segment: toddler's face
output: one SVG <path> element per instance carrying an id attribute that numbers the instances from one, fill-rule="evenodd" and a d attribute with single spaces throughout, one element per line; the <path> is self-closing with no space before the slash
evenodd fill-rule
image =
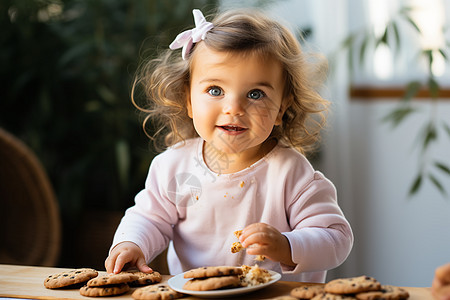
<path id="1" fill-rule="evenodd" d="M 272 58 L 262 57 L 255 54 L 232 54 L 214 51 L 210 49 L 203 43 L 198 43 L 191 71 L 190 94 L 188 101 L 188 110 L 197 132 L 206 142 L 225 153 L 254 153 L 269 136 L 274 126 L 281 123 L 284 80 L 282 67 L 280 63 Z"/>

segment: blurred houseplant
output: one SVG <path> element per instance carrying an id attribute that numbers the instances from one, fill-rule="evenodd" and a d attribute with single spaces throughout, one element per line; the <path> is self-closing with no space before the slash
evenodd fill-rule
<path id="1" fill-rule="evenodd" d="M 424 34 L 415 20 L 414 15 L 419 7 L 402 6 L 386 23 L 380 34 L 376 34 L 373 26 L 351 33 L 342 43 L 340 50 L 345 50 L 348 54 L 349 69 L 352 73 L 356 70 L 362 70 L 370 53 L 374 54 L 378 47 L 384 46 L 390 49 L 396 56 L 400 55 L 402 47 L 409 45 L 417 45 L 416 49 L 409 48 L 410 51 L 417 51 L 417 62 L 423 60 L 426 66 L 425 79 L 412 80 L 406 83 L 405 92 L 397 107 L 384 117 L 383 121 L 389 123 L 394 128 L 403 122 L 410 116 L 416 113 L 423 114 L 425 113 L 413 105 L 412 101 L 420 92 L 425 90 L 430 98 L 429 104 L 431 107 L 430 112 L 425 121 L 420 132 L 416 133 L 419 152 L 419 169 L 409 189 L 409 196 L 416 194 L 422 186 L 425 180 L 429 180 L 444 196 L 449 196 L 442 179 L 442 174 L 447 182 L 450 177 L 450 161 L 443 161 L 433 158 L 430 153 L 433 146 L 437 144 L 439 138 L 450 138 L 450 124 L 448 120 L 439 119 L 437 115 L 437 105 L 440 98 L 440 86 L 433 70 L 433 61 L 438 58 L 448 65 L 448 49 L 450 41 L 446 41 L 440 48 L 427 48 L 413 41 L 406 43 L 407 39 L 418 41 Z M 409 25 L 411 34 L 402 34 L 401 28 L 406 29 Z M 442 37 L 448 28 L 444 27 L 442 31 Z"/>
<path id="2" fill-rule="evenodd" d="M 133 203 L 135 193 L 142 188 L 149 164 L 154 154 L 142 130 L 138 116 L 130 100 L 130 89 L 135 71 L 140 61 L 152 56 L 158 47 L 166 47 L 179 32 L 193 23 L 191 12 L 193 8 L 200 8 L 207 12 L 215 8 L 217 0 L 162 0 L 140 1 L 112 0 L 5 0 L 0 3 L 0 78 L 2 85 L 0 92 L 0 125 L 26 142 L 36 153 L 45 166 L 56 191 L 65 227 L 66 248 L 70 248 L 70 240 L 78 227 L 78 221 L 86 210 L 113 211 L 122 211 Z"/>

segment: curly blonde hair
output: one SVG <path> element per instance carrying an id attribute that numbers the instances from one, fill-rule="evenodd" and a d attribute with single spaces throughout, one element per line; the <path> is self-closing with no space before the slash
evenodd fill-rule
<path id="1" fill-rule="evenodd" d="M 281 62 L 285 74 L 284 100 L 289 102 L 282 104 L 286 109 L 282 117 L 282 124 L 274 127 L 271 136 L 277 139 L 280 145 L 294 148 L 303 153 L 309 152 L 315 148 L 320 137 L 320 132 L 326 123 L 325 114 L 330 103 L 321 97 L 317 90 L 322 82 L 326 71 L 326 63 L 320 56 L 303 52 L 300 43 L 288 29 L 260 12 L 240 10 L 231 10 L 218 15 L 211 21 L 215 27 L 208 31 L 203 42 L 209 48 L 215 51 L 237 54 L 243 54 L 254 51 L 258 54 L 270 56 Z M 148 121 L 152 122 L 151 129 L 154 134 L 150 135 L 159 150 L 161 145 L 167 147 L 184 140 L 198 136 L 194 128 L 192 120 L 188 115 L 187 104 L 190 82 L 190 71 L 196 47 L 194 46 L 187 60 L 183 60 L 179 51 L 166 50 L 157 58 L 149 61 L 142 66 L 134 82 L 132 95 L 133 103 L 147 114 L 143 123 L 144 131 L 149 126 Z M 138 87 L 142 87 L 145 98 L 145 106 L 138 106 L 134 98 L 135 92 Z"/>

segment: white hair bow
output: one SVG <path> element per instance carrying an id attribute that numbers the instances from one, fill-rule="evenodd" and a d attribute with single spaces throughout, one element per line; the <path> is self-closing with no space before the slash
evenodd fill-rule
<path id="1" fill-rule="evenodd" d="M 201 11 L 197 9 L 194 9 L 193 12 L 195 24 L 196 27 L 190 30 L 185 31 L 177 35 L 175 39 L 169 46 L 170 50 L 174 50 L 182 47 L 182 55 L 183 61 L 187 59 L 191 49 L 192 49 L 193 44 L 199 42 L 200 40 L 204 40 L 206 33 L 214 27 L 213 23 L 207 22 Z"/>

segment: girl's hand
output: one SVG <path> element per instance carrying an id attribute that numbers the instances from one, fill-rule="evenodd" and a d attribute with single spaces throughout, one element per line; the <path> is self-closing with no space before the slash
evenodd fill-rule
<path id="1" fill-rule="evenodd" d="M 242 234 L 239 239 L 243 247 L 247 248 L 247 254 L 252 255 L 263 255 L 272 260 L 290 266 L 295 266 L 295 263 L 292 261 L 290 245 L 288 239 L 275 228 L 265 223 L 254 223 L 243 229 Z"/>
<path id="2" fill-rule="evenodd" d="M 444 300 L 450 300 L 450 263 L 438 267 L 435 271 L 435 275 L 432 284 L 432 293 L 435 299 Z"/>
<path id="3" fill-rule="evenodd" d="M 112 250 L 110 254 L 105 261 L 105 268 L 108 273 L 113 273 L 117 274 L 123 269 L 126 264 L 131 267 L 134 266 L 144 273 L 149 273 L 153 270 L 146 264 L 144 255 L 141 249 L 135 244 L 131 242 L 123 242 L 116 245 Z"/>

